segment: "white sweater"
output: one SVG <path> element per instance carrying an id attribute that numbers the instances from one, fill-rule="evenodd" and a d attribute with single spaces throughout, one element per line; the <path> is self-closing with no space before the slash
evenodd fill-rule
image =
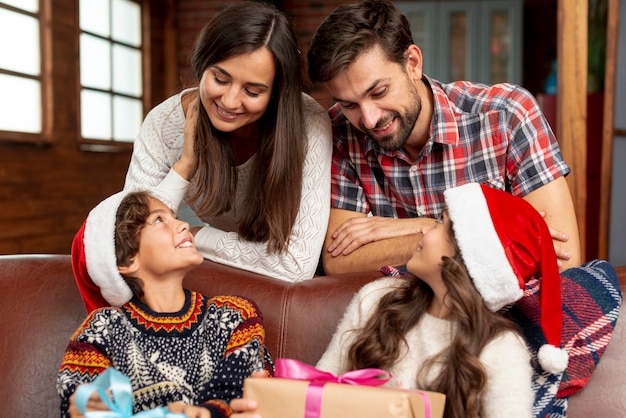
<path id="1" fill-rule="evenodd" d="M 315 272 L 322 248 L 330 211 L 330 171 L 332 151 L 331 125 L 326 111 L 311 97 L 304 94 L 307 149 L 303 170 L 303 177 L 300 207 L 290 237 L 288 251 L 279 254 L 267 252 L 267 242 L 248 242 L 237 235 L 234 213 L 245 204 L 242 194 L 238 192 L 235 199 L 233 211 L 214 219 L 201 219 L 204 226 L 195 236 L 197 248 L 204 257 L 213 261 L 269 276 L 282 280 L 295 282 L 312 278 Z M 181 97 L 191 90 L 185 90 L 161 103 L 149 112 L 134 144 L 134 150 L 126 178 L 125 190 L 138 190 L 157 187 L 164 202 L 176 211 L 190 184 L 171 168 L 182 155 L 184 140 L 184 125 L 185 117 L 181 103 Z M 251 160 L 237 167 L 239 180 L 237 190 L 242 191 L 249 180 Z"/>
<path id="2" fill-rule="evenodd" d="M 505 332 L 495 338 L 486 345 L 479 357 L 487 372 L 487 383 L 482 396 L 482 405 L 481 418 L 531 418 L 534 395 L 531 387 L 532 371 L 530 363 L 530 355 L 523 339 L 515 333 Z M 351 301 L 325 353 L 317 364 L 317 368 L 336 374 L 344 374 L 347 370 L 347 352 L 354 339 L 354 331 L 362 327 L 374 311 L 379 300 L 382 296 L 401 284 L 406 279 L 384 278 L 364 286 Z M 394 376 L 386 385 L 408 389 L 416 389 L 416 376 L 422 364 L 429 358 L 439 352 L 450 344 L 454 331 L 454 323 L 427 314 L 420 321 L 405 337 L 409 348 L 389 372 Z M 437 373 L 434 367 L 429 376 L 431 380 Z"/>

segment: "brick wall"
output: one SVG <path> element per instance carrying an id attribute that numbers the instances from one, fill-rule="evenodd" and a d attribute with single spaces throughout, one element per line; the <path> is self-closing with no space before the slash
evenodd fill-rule
<path id="1" fill-rule="evenodd" d="M 78 2 L 74 0 L 56 0 L 50 3 L 50 17 L 51 67 L 46 76 L 51 83 L 50 104 L 43 110 L 51 119 L 50 133 L 46 135 L 47 143 L 21 143 L 4 138 L 0 142 L 0 254 L 39 253 L 69 253 L 73 237 L 88 213 L 98 202 L 109 195 L 122 189 L 130 157 L 130 150 L 119 152 L 95 152 L 80 150 L 79 145 L 80 126 L 78 118 L 79 100 L 76 32 L 78 34 Z M 167 15 L 166 0 L 149 0 L 152 9 L 151 30 L 145 42 L 150 46 L 150 68 L 146 75 L 147 86 L 148 108 L 161 101 L 167 95 L 164 69 L 168 66 L 163 53 L 163 28 Z"/>

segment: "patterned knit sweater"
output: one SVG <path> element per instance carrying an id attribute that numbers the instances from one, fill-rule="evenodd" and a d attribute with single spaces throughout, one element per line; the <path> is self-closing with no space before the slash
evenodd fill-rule
<path id="1" fill-rule="evenodd" d="M 305 109 L 305 124 L 306 138 L 293 138 L 299 141 L 306 141 L 306 154 L 302 170 L 302 182 L 300 206 L 289 238 L 287 252 L 273 253 L 268 251 L 266 242 L 256 242 L 245 240 L 237 233 L 239 211 L 248 204 L 244 199 L 244 192 L 253 174 L 252 163 L 254 158 L 237 167 L 237 188 L 231 212 L 213 218 L 197 217 L 194 211 L 184 204 L 179 216 L 193 225 L 204 226 L 195 234 L 195 242 L 198 250 L 206 259 L 278 279 L 295 282 L 310 279 L 314 276 L 324 241 L 330 210 L 330 185 L 332 150 L 332 140 L 330 120 L 324 108 L 308 95 L 303 94 Z M 149 112 L 134 143 L 133 153 L 126 178 L 124 190 L 143 190 L 149 187 L 157 187 L 163 194 L 158 197 L 175 211 L 186 195 L 189 182 L 177 174 L 172 167 L 181 157 L 184 144 L 184 129 L 185 117 L 180 97 L 193 90 L 189 89 L 167 99 Z"/>
<path id="2" fill-rule="evenodd" d="M 135 298 L 120 308 L 102 308 L 90 313 L 71 338 L 59 370 L 57 388 L 61 398 L 61 417 L 68 417 L 69 397 L 79 384 L 92 381 L 109 366 L 113 366 L 130 378 L 132 384 L 134 413 L 177 401 L 203 406 L 209 409 L 212 417 L 225 417 L 231 414 L 228 404 L 231 399 L 242 396 L 243 379 L 258 369 L 273 373 L 273 362 L 264 344 L 265 334 L 261 313 L 253 301 L 241 297 L 223 296 L 209 297 L 185 289 L 186 300 L 183 309 L 174 313 L 156 313 Z"/>

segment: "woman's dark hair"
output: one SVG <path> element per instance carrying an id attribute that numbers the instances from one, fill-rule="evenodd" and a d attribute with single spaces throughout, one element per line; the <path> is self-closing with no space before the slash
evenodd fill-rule
<path id="1" fill-rule="evenodd" d="M 414 43 L 412 37 L 408 20 L 393 3 L 386 1 L 366 0 L 361 2 L 342 5 L 335 9 L 322 23 L 317 30 L 312 39 L 308 53 L 308 72 L 311 82 L 325 82 L 331 79 L 356 60 L 362 53 L 366 52 L 376 45 L 380 46 L 389 60 L 399 63 L 404 63 L 406 59 L 405 54 L 408 47 Z"/>
<path id="2" fill-rule="evenodd" d="M 191 61 L 192 70 L 198 81 L 209 67 L 224 60 L 265 47 L 272 53 L 276 69 L 271 98 L 267 109 L 260 120 L 261 134 L 260 146 L 255 156 L 253 171 L 240 216 L 238 234 L 248 241 L 267 242 L 269 252 L 286 252 L 290 234 L 300 206 L 303 166 L 306 147 L 306 137 L 302 88 L 301 58 L 294 31 L 285 15 L 273 6 L 253 1 L 246 1 L 229 6 L 210 21 L 199 35 Z M 232 208 L 237 180 L 237 174 L 231 146 L 225 135 L 214 128 L 204 108 L 200 105 L 195 148 L 196 161 L 192 173 L 189 202 L 201 217 L 214 217 L 226 212 Z"/>
<path id="3" fill-rule="evenodd" d="M 448 418 L 479 418 L 481 394 L 487 380 L 486 372 L 478 357 L 486 344 L 503 331 L 520 332 L 513 322 L 501 315 L 490 311 L 474 286 L 463 261 L 450 224 L 449 237 L 455 248 L 455 257 L 442 257 L 442 279 L 448 291 L 444 302 L 452 309 L 449 319 L 455 323 L 455 333 L 449 347 L 427 361 L 416 377 L 417 386 L 422 389 L 446 393 L 446 402 L 444 416 Z M 418 322 L 427 310 L 434 296 L 430 286 L 415 276 L 406 285 L 391 291 L 380 300 L 376 311 L 367 322 L 363 329 L 357 330 L 357 338 L 349 350 L 349 369 L 372 368 L 390 369 L 398 359 L 407 342 L 405 336 Z M 426 379 L 432 367 L 440 367 L 440 373 L 428 385 Z"/>
<path id="4" fill-rule="evenodd" d="M 150 204 L 149 199 L 150 195 L 146 192 L 132 192 L 125 196 L 122 200 L 116 212 L 115 231 L 115 247 L 117 266 L 129 266 L 132 262 L 133 257 L 139 252 L 140 238 L 141 232 L 145 225 L 150 213 Z M 122 275 L 124 279 L 132 291 L 135 297 L 140 298 L 143 296 L 143 289 L 141 279 L 126 275 Z"/>

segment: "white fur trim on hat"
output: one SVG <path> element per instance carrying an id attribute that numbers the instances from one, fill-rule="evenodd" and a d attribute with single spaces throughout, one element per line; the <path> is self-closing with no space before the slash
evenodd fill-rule
<path id="1" fill-rule="evenodd" d="M 476 287 L 490 310 L 496 311 L 507 305 L 521 299 L 523 293 L 516 275 L 507 257 L 492 221 L 487 202 L 478 183 L 471 183 L 446 190 L 444 194 L 448 213 L 453 225 L 455 235 L 463 260 Z"/>
<path id="2" fill-rule="evenodd" d="M 119 205 L 128 192 L 122 191 L 106 199 L 93 209 L 87 217 L 84 234 L 84 247 L 87 270 L 92 280 L 101 290 L 102 296 L 110 303 L 115 306 L 121 306 L 130 300 L 133 295 L 131 290 L 118 270 L 115 248 L 115 219 Z"/>

